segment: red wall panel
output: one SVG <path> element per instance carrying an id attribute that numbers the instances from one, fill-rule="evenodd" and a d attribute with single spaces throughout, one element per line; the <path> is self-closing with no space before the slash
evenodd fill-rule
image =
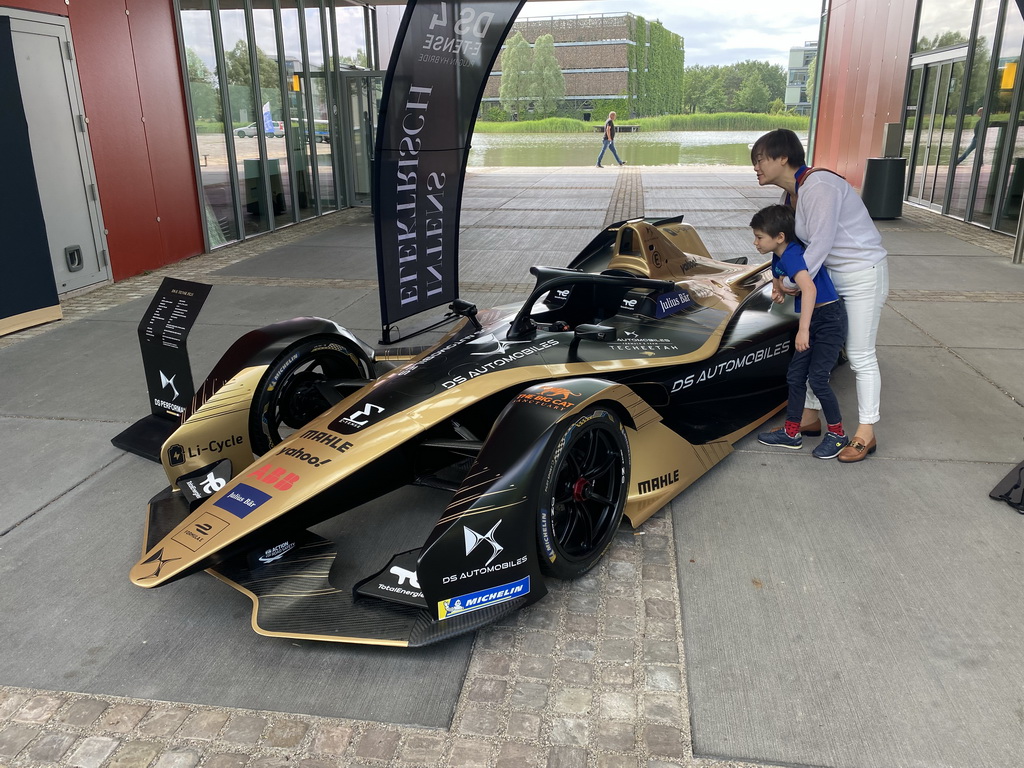
<path id="1" fill-rule="evenodd" d="M 98 3 L 76 3 L 71 6 L 70 20 L 87 117 L 113 276 L 117 280 L 166 263 L 162 251 L 145 133 L 129 25 L 123 1 L 106 0 Z"/>
<path id="2" fill-rule="evenodd" d="M 113 277 L 117 281 L 203 252 L 202 223 L 197 196 L 186 109 L 171 0 L 92 0 L 67 4 L 62 0 L 14 0 L 3 5 L 68 17 L 89 130 L 89 134 Z"/>
<path id="3" fill-rule="evenodd" d="M 143 53 L 136 55 L 135 66 L 141 100 L 151 173 L 165 264 L 203 252 L 202 220 L 197 198 L 197 190 L 185 97 L 175 30 L 174 13 L 170 0 L 128 0 L 129 23 L 134 51 Z"/>
<path id="4" fill-rule="evenodd" d="M 913 0 L 833 0 L 830 4 L 822 73 L 820 78 L 814 164 L 837 170 L 856 186 L 861 186 L 866 159 L 881 154 L 884 123 L 901 121 L 913 33 L 916 4 Z"/>
<path id="5" fill-rule="evenodd" d="M 4 3 L 3 7 L 7 7 L 56 15 L 68 16 L 68 5 L 62 0 L 14 0 Z"/>

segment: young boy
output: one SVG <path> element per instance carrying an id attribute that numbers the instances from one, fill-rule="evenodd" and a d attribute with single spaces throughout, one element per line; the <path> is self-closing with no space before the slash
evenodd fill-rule
<path id="1" fill-rule="evenodd" d="M 847 320 L 845 311 L 827 271 L 823 268 L 811 279 L 804 260 L 804 249 L 795 236 L 794 211 L 787 206 L 773 204 L 755 214 L 750 223 L 754 237 L 754 247 L 763 255 L 772 254 L 772 300 L 776 303 L 783 303 L 785 296 L 781 288 L 783 279 L 789 278 L 801 292 L 796 296 L 795 310 L 800 315 L 795 344 L 796 351 L 790 363 L 787 378 L 789 393 L 785 425 L 782 429 L 758 434 L 761 444 L 798 449 L 802 446 L 800 423 L 808 384 L 819 399 L 828 426 L 826 435 L 812 453 L 818 459 L 833 459 L 850 442 L 844 431 L 838 401 L 830 386 L 830 376 L 847 336 Z"/>

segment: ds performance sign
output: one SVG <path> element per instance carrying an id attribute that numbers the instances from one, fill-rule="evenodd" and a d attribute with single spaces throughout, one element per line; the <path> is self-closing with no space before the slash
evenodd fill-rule
<path id="1" fill-rule="evenodd" d="M 187 337 L 211 289 L 210 285 L 169 278 L 164 278 L 138 328 L 138 333 L 149 394 L 152 415 L 178 417 L 183 413 L 195 395 L 186 344 Z"/>
<path id="2" fill-rule="evenodd" d="M 384 84 L 379 129 L 377 135 L 374 191 L 376 239 L 382 322 L 384 326 L 457 298 L 457 266 L 459 212 L 470 137 L 485 83 L 502 44 L 524 0 L 480 0 L 458 3 L 435 0 L 409 0 Z"/>

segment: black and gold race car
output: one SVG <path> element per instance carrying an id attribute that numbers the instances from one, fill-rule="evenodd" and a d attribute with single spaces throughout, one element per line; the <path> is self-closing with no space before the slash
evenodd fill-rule
<path id="1" fill-rule="evenodd" d="M 319 318 L 301 318 L 249 332 L 220 359 L 160 454 L 170 486 L 151 500 L 142 557 L 129 576 L 139 586 L 152 588 L 204 569 L 253 599 L 252 628 L 265 635 L 372 644 L 421 645 L 469 631 L 544 597 L 546 578 L 577 578 L 600 561 L 624 515 L 635 528 L 731 452 L 734 443 L 783 408 L 797 322 L 791 306 L 771 303 L 768 264 L 750 266 L 713 260 L 694 229 L 677 219 L 625 221 L 602 232 L 568 268 L 534 267 L 535 287 L 521 307 L 481 310 L 462 300 L 450 305 L 455 325 L 439 343 L 416 354 L 377 353 L 339 325 Z M 324 533 L 326 523 L 378 500 L 374 515 L 340 534 Z M 422 508 L 378 501 L 410 484 L 431 489 Z M 406 524 L 400 534 L 372 535 L 393 514 L 426 521 L 417 535 Z"/>

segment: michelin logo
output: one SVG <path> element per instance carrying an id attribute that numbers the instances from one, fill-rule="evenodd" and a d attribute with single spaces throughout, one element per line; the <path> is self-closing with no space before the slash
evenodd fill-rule
<path id="1" fill-rule="evenodd" d="M 518 581 L 444 600 L 438 602 L 438 619 L 442 620 L 459 614 L 466 613 L 524 596 L 530 592 L 530 578 L 528 576 Z"/>

